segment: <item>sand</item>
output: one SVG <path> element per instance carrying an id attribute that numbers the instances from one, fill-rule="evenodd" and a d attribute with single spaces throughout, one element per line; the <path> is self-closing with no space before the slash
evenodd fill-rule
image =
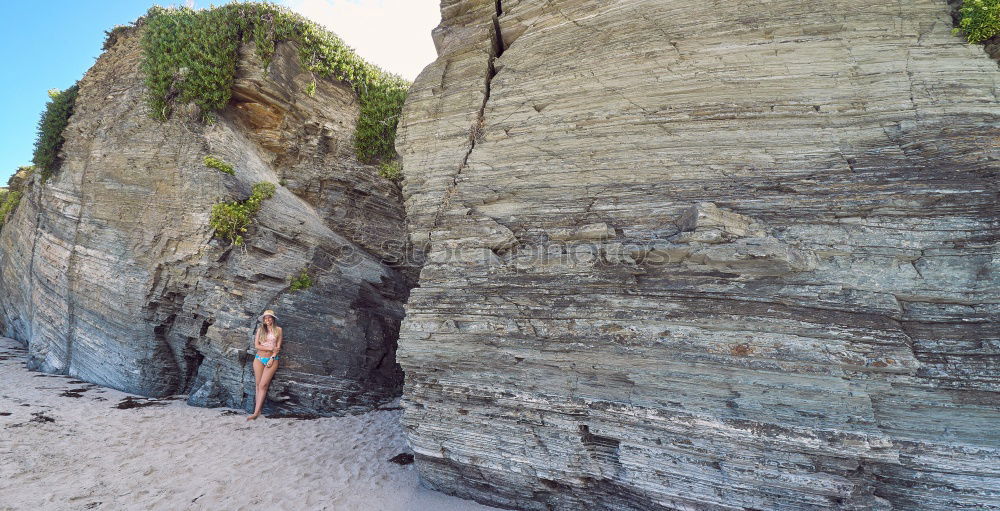
<path id="1" fill-rule="evenodd" d="M 24 350 L 13 340 L 0 337 L 0 510 L 111 510 L 181 509 L 244 510 L 278 509 L 299 510 L 401 510 L 454 511 L 495 509 L 423 488 L 413 465 L 401 465 L 388 461 L 399 453 L 410 453 L 400 428 L 400 410 L 378 411 L 350 417 L 305 420 L 260 418 L 248 423 L 244 411 L 190 407 L 181 399 L 150 400 L 63 376 L 27 371 Z M 122 402 L 149 406 L 117 408 Z"/>

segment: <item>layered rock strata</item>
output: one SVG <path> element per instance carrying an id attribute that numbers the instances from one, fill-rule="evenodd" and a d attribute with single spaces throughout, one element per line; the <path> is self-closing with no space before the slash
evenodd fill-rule
<path id="1" fill-rule="evenodd" d="M 404 162 L 404 192 L 411 236 L 428 254 L 401 328 L 399 358 L 407 377 L 404 421 L 423 479 L 437 489 L 490 504 L 520 509 L 814 510 L 819 509 L 933 510 L 1000 509 L 1000 327 L 997 174 L 1000 145 L 997 62 L 954 35 L 947 2 L 926 0 L 882 3 L 853 0 L 698 3 L 657 0 L 596 1 L 443 0 L 443 23 L 433 32 L 440 57 L 415 80 L 396 142 Z"/>
<path id="2" fill-rule="evenodd" d="M 266 71 L 251 47 L 242 47 L 232 101 L 211 124 L 199 123 L 200 113 L 181 109 L 167 123 L 150 119 L 140 64 L 139 33 L 122 34 L 81 81 L 76 109 L 64 134 L 63 164 L 43 186 L 36 182 L 0 235 L 0 313 L 6 334 L 28 344 L 32 368 L 72 375 L 95 383 L 150 396 L 186 393 L 194 405 L 245 407 L 253 406 L 252 331 L 260 311 L 274 308 L 285 333 L 282 365 L 270 390 L 274 410 L 326 414 L 368 409 L 399 394 L 403 376 L 393 356 L 402 306 L 416 275 L 403 265 L 404 215 L 398 188 L 353 155 L 353 132 L 360 105 L 349 84 L 314 77 L 299 66 L 296 48 L 282 42 Z M 214 239 L 208 218 L 215 202 L 246 199 L 257 181 L 277 184 L 276 196 L 264 202 L 244 248 Z M 205 155 L 222 159 L 236 169 L 234 177 L 205 166 Z M 314 286 L 292 293 L 288 280 L 306 270 Z M 302 92 L 315 81 L 315 95 Z"/>

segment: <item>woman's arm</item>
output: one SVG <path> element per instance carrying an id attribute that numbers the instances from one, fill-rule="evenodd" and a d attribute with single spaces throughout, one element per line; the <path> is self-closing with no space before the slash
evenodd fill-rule
<path id="1" fill-rule="evenodd" d="M 265 366 L 270 368 L 275 362 L 277 356 L 280 350 L 282 341 L 282 328 L 277 326 L 276 341 L 275 345 L 271 352 L 270 358 Z"/>
<path id="2" fill-rule="evenodd" d="M 259 325 L 256 330 L 254 336 L 254 345 L 255 349 L 259 350 L 263 350 L 264 348 L 260 345 L 260 341 L 262 325 Z"/>

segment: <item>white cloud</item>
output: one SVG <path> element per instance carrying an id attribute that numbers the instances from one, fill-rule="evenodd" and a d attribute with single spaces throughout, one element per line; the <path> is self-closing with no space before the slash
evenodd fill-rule
<path id="1" fill-rule="evenodd" d="M 282 0 L 285 6 L 336 33 L 363 58 L 369 62 L 412 81 L 423 68 L 437 58 L 430 32 L 440 21 L 439 0 Z"/>

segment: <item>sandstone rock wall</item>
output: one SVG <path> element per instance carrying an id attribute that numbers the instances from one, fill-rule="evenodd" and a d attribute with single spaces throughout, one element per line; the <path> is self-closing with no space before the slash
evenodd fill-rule
<path id="1" fill-rule="evenodd" d="M 411 89 L 397 141 L 404 163 L 404 193 L 411 236 L 429 257 L 406 307 L 398 354 L 407 378 L 404 421 L 423 478 L 435 488 L 483 502 L 522 509 L 812 510 L 817 509 L 941 510 L 1000 509 L 1000 327 L 997 173 L 1000 145 L 997 62 L 954 35 L 945 0 L 684 2 L 664 0 L 443 0 L 443 22 L 434 32 L 440 58 L 422 73 Z"/>
<path id="2" fill-rule="evenodd" d="M 328 413 L 367 409 L 398 394 L 403 377 L 393 355 L 403 305 L 416 274 L 399 264 L 406 235 L 399 188 L 354 158 L 352 137 L 359 107 L 355 93 L 344 83 L 316 78 L 299 67 L 296 49 L 282 43 L 266 72 L 250 47 L 242 48 L 233 100 L 213 124 L 200 124 L 197 112 L 181 111 L 163 124 L 150 118 L 145 99 L 138 34 L 125 34 L 97 62 L 81 81 L 76 110 L 65 133 L 64 161 L 56 176 L 43 185 L 36 183 L 0 236 L 0 312 L 7 334 L 28 344 L 33 368 L 63 373 L 107 386 L 148 395 L 189 394 L 192 405 L 252 407 L 254 381 L 248 349 L 258 313 L 273 307 L 285 332 L 284 362 L 270 390 L 275 411 Z M 247 198 L 253 184 L 264 180 L 278 185 L 274 198 L 265 201 L 245 248 L 230 248 L 212 237 L 209 216 L 213 203 Z M 308 290 L 289 292 L 289 279 L 307 268 L 316 283 Z M 235 177 L 204 166 L 202 159 L 211 154 L 235 166 Z M 313 79 L 317 84 L 314 97 L 302 92 Z"/>

